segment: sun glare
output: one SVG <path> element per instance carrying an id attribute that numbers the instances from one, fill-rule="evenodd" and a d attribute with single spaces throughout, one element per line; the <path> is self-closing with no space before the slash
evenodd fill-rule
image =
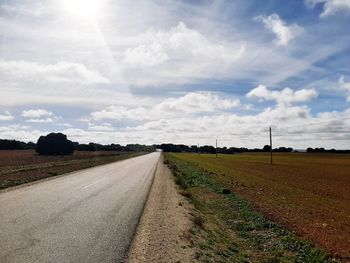
<path id="1" fill-rule="evenodd" d="M 75 16 L 88 18 L 92 18 L 96 16 L 99 5 L 100 0 L 65 0 L 64 2 L 64 6 L 65 10 Z"/>

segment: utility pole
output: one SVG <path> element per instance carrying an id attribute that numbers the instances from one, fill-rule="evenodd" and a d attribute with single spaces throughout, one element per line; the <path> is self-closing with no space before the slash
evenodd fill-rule
<path id="1" fill-rule="evenodd" d="M 198 155 L 200 155 L 200 151 L 199 144 L 197 144 L 197 149 Z"/>
<path id="2" fill-rule="evenodd" d="M 270 156 L 271 166 L 273 164 L 272 149 L 272 130 L 270 126 L 269 130 L 270 136 Z"/>
<path id="3" fill-rule="evenodd" d="M 218 157 L 217 146 L 217 138 L 216 141 L 216 159 Z"/>

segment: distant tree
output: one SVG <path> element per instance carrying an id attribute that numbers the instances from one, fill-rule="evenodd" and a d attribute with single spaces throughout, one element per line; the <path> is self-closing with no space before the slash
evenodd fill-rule
<path id="1" fill-rule="evenodd" d="M 241 147 L 239 150 L 239 152 L 248 152 L 249 150 L 249 149 L 245 147 Z"/>
<path id="2" fill-rule="evenodd" d="M 289 147 L 288 148 L 284 147 L 280 147 L 275 149 L 272 151 L 277 152 L 292 152 L 293 150 L 293 148 Z"/>
<path id="3" fill-rule="evenodd" d="M 202 146 L 200 148 L 200 152 L 213 154 L 217 152 L 216 151 L 215 147 L 207 145 Z"/>
<path id="4" fill-rule="evenodd" d="M 26 149 L 35 149 L 35 145 L 36 147 L 35 143 L 31 142 L 28 142 L 27 145 Z"/>
<path id="5" fill-rule="evenodd" d="M 262 150 L 264 152 L 270 152 L 271 148 L 271 146 L 269 145 L 265 145 Z"/>
<path id="6" fill-rule="evenodd" d="M 160 144 L 162 145 L 158 145 L 155 147 L 161 149 L 165 152 L 190 152 L 191 150 L 191 148 L 189 146 L 181 144 L 180 145 L 170 144 Z"/>
<path id="7" fill-rule="evenodd" d="M 156 147 L 154 145 L 150 146 L 138 144 L 127 144 L 125 148 L 126 150 L 126 151 L 143 152 L 151 152 L 155 151 Z"/>
<path id="8" fill-rule="evenodd" d="M 1 139 L 0 140 L 0 150 L 18 150 L 33 149 L 35 148 L 35 144 L 31 142 L 27 143 L 15 140 Z"/>
<path id="9" fill-rule="evenodd" d="M 10 140 L 2 139 L 0 141 L 0 149 L 5 150 L 23 149 L 24 149 L 25 145 L 25 143 L 18 141 L 14 140 Z"/>
<path id="10" fill-rule="evenodd" d="M 307 148 L 306 152 L 309 153 L 315 152 L 314 151 L 314 149 L 310 147 L 308 148 Z"/>
<path id="11" fill-rule="evenodd" d="M 198 152 L 199 149 L 198 149 L 197 145 L 193 145 L 190 147 L 190 151 L 195 153 Z"/>
<path id="12" fill-rule="evenodd" d="M 68 140 L 66 135 L 65 135 L 61 133 L 51 133 L 45 136 L 40 136 L 37 143 L 36 148 L 36 152 L 41 155 L 65 155 L 72 154 L 74 150 L 72 141 Z"/>

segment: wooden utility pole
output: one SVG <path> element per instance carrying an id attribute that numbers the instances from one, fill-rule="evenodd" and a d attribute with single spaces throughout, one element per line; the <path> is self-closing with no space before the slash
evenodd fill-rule
<path id="1" fill-rule="evenodd" d="M 272 165 L 273 163 L 272 148 L 272 130 L 270 126 L 269 130 L 270 136 L 270 159 Z"/>
<path id="2" fill-rule="evenodd" d="M 216 141 L 216 159 L 218 157 L 217 146 L 217 138 Z"/>

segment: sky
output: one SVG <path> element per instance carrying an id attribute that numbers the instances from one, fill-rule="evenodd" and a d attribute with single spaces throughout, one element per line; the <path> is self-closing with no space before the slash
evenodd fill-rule
<path id="1" fill-rule="evenodd" d="M 269 143 L 268 129 L 272 127 L 274 147 L 292 147 L 296 149 L 319 147 L 343 149 L 350 148 L 350 0 L 182 0 L 4 0 L 0 1 L 0 138 L 36 142 L 39 136 L 52 132 L 63 132 L 69 139 L 83 143 L 92 142 L 107 144 L 116 143 L 124 145 L 130 143 L 154 144 L 163 143 L 181 143 L 191 145 L 214 145 L 217 138 L 219 146 L 252 147 L 260 148 Z"/>

